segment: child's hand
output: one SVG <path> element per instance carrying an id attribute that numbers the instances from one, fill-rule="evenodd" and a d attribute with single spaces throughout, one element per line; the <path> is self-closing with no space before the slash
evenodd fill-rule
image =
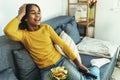
<path id="1" fill-rule="evenodd" d="M 18 17 L 18 21 L 19 19 L 21 22 L 21 20 L 26 13 L 26 4 L 23 4 L 19 9 L 17 19 Z"/>

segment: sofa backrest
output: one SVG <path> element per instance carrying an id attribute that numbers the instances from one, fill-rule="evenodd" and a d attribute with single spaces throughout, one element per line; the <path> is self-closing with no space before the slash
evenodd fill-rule
<path id="1" fill-rule="evenodd" d="M 42 24 L 48 24 L 55 30 L 58 35 L 63 31 L 67 33 L 73 40 L 76 44 L 80 42 L 81 38 L 80 40 L 80 35 L 78 30 L 77 27 L 77 23 L 75 21 L 73 16 L 59 16 L 57 17 L 56 17 L 52 19 L 50 19 L 46 21 L 42 22 Z"/>
<path id="2" fill-rule="evenodd" d="M 0 71 L 4 70 L 10 67 L 13 68 L 13 69 L 16 73 L 16 71 L 14 63 L 13 57 L 11 53 L 13 49 L 19 49 L 23 47 L 19 42 L 16 42 L 11 40 L 7 37 L 4 35 L 5 36 L 1 36 L 0 39 Z"/>

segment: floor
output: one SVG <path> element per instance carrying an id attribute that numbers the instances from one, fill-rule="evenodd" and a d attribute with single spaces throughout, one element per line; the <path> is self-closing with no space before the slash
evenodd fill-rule
<path id="1" fill-rule="evenodd" d="M 119 67 L 115 67 L 114 71 L 112 75 L 112 80 L 120 80 L 120 65 Z"/>

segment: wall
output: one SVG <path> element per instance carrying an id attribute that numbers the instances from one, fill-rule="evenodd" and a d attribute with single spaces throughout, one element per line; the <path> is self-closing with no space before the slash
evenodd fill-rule
<path id="1" fill-rule="evenodd" d="M 120 35 L 119 37 L 120 33 L 120 0 L 98 0 L 97 7 L 96 22 L 95 34 L 95 38 L 101 39 L 104 40 L 110 41 L 114 43 L 120 44 Z"/>
<path id="2" fill-rule="evenodd" d="M 95 38 L 108 41 L 118 44 L 120 44 L 120 36 L 119 38 L 120 32 L 120 0 L 98 0 L 97 5 L 96 14 L 96 18 L 95 31 L 94 36 L 95 34 Z M 64 4 L 63 2 L 64 7 L 63 10 L 64 14 L 67 14 L 67 2 L 68 1 L 64 0 Z M 77 0 L 71 0 L 71 2 L 75 2 Z"/>
<path id="3" fill-rule="evenodd" d="M 19 8 L 23 3 L 35 3 L 39 5 L 41 9 L 42 13 L 42 21 L 43 21 L 47 19 L 55 17 L 63 14 L 62 7 L 62 0 L 0 0 L 0 36 L 4 34 L 3 31 L 4 26 L 13 18 L 16 16 L 17 16 Z"/>

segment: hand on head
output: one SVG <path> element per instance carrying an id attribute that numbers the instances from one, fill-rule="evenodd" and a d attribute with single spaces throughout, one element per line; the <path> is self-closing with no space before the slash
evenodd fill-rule
<path id="1" fill-rule="evenodd" d="M 25 15 L 26 11 L 26 5 L 28 4 L 23 4 L 19 9 L 17 17 L 19 21 L 20 20 L 21 20 L 24 15 Z"/>
<path id="2" fill-rule="evenodd" d="M 26 4 L 23 4 L 19 9 L 18 15 L 22 14 L 25 15 L 26 9 Z"/>

